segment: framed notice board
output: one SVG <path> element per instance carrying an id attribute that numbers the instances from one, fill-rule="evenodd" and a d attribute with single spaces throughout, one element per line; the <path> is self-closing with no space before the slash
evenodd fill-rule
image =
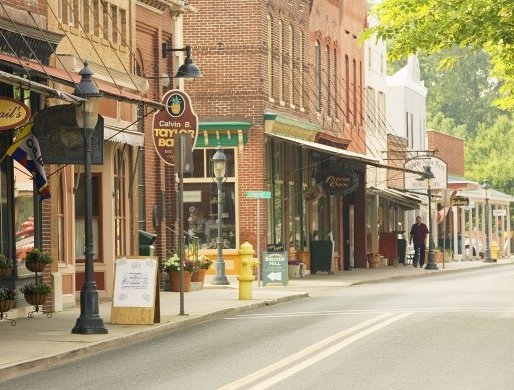
<path id="1" fill-rule="evenodd" d="M 270 283 L 280 283 L 284 285 L 288 284 L 288 252 L 269 252 L 264 252 L 262 277 L 263 287 Z"/>
<path id="2" fill-rule="evenodd" d="M 156 258 L 152 257 L 134 257 L 127 258 L 127 257 L 116 259 L 115 264 L 115 270 L 114 287 L 111 314 L 111 324 L 152 324 L 156 322 L 160 322 L 158 271 L 158 262 Z"/>

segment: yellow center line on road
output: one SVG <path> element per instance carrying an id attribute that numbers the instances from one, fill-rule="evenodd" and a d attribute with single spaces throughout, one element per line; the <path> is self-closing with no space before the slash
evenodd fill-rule
<path id="1" fill-rule="evenodd" d="M 365 321 L 359 324 L 328 337 L 318 342 L 272 364 L 247 376 L 219 388 L 219 390 L 231 390 L 238 389 L 251 383 L 261 378 L 271 374 L 277 370 L 293 363 L 327 346 L 332 344 L 341 338 L 345 337 L 381 321 L 386 320 L 378 325 L 384 324 L 394 313 L 387 313 Z M 410 314 L 408 313 L 395 316 L 395 321 Z M 370 329 L 376 329 L 374 327 Z"/>
<path id="2" fill-rule="evenodd" d="M 412 313 L 404 313 L 388 319 L 382 322 L 348 338 L 324 350 L 308 359 L 297 364 L 284 371 L 279 373 L 272 377 L 267 379 L 253 387 L 249 390 L 263 390 L 268 388 L 318 362 L 323 359 L 324 359 L 337 352 L 345 347 L 362 338 L 387 326 L 410 315 Z"/>

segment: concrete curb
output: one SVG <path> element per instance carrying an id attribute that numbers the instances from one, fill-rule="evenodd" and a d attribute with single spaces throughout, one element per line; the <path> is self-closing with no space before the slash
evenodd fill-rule
<path id="1" fill-rule="evenodd" d="M 113 338 L 92 343 L 86 346 L 80 347 L 67 351 L 48 355 L 13 363 L 0 369 L 0 375 L 1 381 L 24 374 L 83 358 L 95 353 L 124 346 L 130 343 L 134 343 L 152 337 L 175 331 L 199 324 L 210 320 L 234 315 L 241 312 L 304 298 L 308 297 L 309 293 L 298 293 L 287 296 L 281 297 L 274 299 L 268 299 L 258 302 L 250 303 L 244 306 L 222 309 L 214 312 L 185 319 L 178 322 L 169 322 L 151 325 L 148 329 L 140 329 L 136 331 L 113 337 Z"/>
<path id="2" fill-rule="evenodd" d="M 428 277 L 432 277 L 438 275 L 454 273 L 474 271 L 493 266 L 504 266 L 511 265 L 514 263 L 487 263 L 471 268 L 449 269 L 427 270 L 418 274 L 388 276 L 381 278 L 370 280 L 364 280 L 350 283 L 350 285 L 355 285 L 373 284 L 391 280 L 414 279 Z"/>

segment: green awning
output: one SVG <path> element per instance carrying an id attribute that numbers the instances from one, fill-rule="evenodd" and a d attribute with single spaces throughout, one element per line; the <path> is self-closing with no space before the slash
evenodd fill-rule
<path id="1" fill-rule="evenodd" d="M 242 146 L 248 142 L 248 133 L 252 123 L 240 121 L 236 121 L 232 122 L 199 122 L 199 131 L 195 147 L 216 147 L 219 143 L 223 147 L 238 147 Z"/>

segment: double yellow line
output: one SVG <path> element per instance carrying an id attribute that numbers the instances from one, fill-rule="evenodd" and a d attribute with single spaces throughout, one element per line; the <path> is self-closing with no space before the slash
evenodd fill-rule
<path id="1" fill-rule="evenodd" d="M 395 313 L 387 313 L 365 321 L 359 324 L 330 336 L 283 359 L 222 387 L 218 390 L 232 390 L 239 389 L 252 383 L 264 377 L 268 378 L 250 388 L 253 390 L 258 390 L 266 389 L 287 378 L 324 359 L 356 341 L 393 323 L 410 315 L 412 313 L 403 313 L 392 316 Z M 288 366 L 292 366 L 282 371 L 276 372 Z"/>

